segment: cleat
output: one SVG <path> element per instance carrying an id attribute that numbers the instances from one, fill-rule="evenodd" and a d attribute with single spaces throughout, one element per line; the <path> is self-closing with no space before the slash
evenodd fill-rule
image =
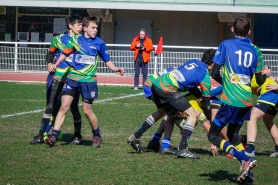
<path id="1" fill-rule="evenodd" d="M 278 157 L 278 152 L 277 151 L 273 153 L 269 156 L 272 157 Z"/>
<path id="2" fill-rule="evenodd" d="M 236 182 L 242 182 L 245 178 L 246 180 L 247 174 L 248 176 L 248 171 L 252 169 L 256 166 L 257 162 L 255 159 L 251 159 L 251 158 L 247 161 L 241 161 L 240 173 L 237 177 L 236 180 Z"/>
<path id="3" fill-rule="evenodd" d="M 43 136 L 37 135 L 37 137 L 36 135 L 32 141 L 30 141 L 30 144 L 35 145 L 36 144 L 40 144 L 44 143 L 44 141 Z"/>
<path id="4" fill-rule="evenodd" d="M 189 152 L 188 148 L 181 150 L 178 148 L 175 153 L 175 155 L 174 153 L 175 157 L 180 158 L 188 158 L 199 159 L 199 156 L 195 155 L 190 151 Z"/>
<path id="5" fill-rule="evenodd" d="M 136 139 L 135 136 L 136 135 L 132 135 L 128 138 L 127 143 L 133 147 L 133 149 L 139 153 L 143 153 L 144 151 L 144 149 L 141 143 L 140 139 Z"/>
<path id="6" fill-rule="evenodd" d="M 226 157 L 228 158 L 232 158 L 234 157 L 230 154 L 227 154 Z"/>
<path id="7" fill-rule="evenodd" d="M 160 152 L 159 151 L 161 147 L 160 143 L 156 144 L 153 143 L 152 140 L 151 140 L 148 145 L 147 148 L 156 152 Z"/>
<path id="8" fill-rule="evenodd" d="M 80 136 L 74 136 L 70 142 L 69 144 L 73 144 L 78 145 L 82 143 L 83 141 L 81 134 Z"/>
<path id="9" fill-rule="evenodd" d="M 48 133 L 44 132 L 43 137 L 44 142 L 48 137 Z"/>
<path id="10" fill-rule="evenodd" d="M 251 185 L 255 184 L 255 180 L 253 175 L 250 171 L 250 175 L 247 176 L 243 181 L 239 182 L 238 183 L 238 184 Z M 237 179 L 233 178 L 234 181 L 237 181 L 235 180 Z"/>
<path id="11" fill-rule="evenodd" d="M 92 143 L 92 145 L 91 146 L 95 148 L 100 148 L 100 144 L 102 143 L 102 137 L 100 134 L 100 137 L 96 136 L 93 136 Z"/>
<path id="12" fill-rule="evenodd" d="M 169 155 L 175 155 L 175 153 L 176 151 L 171 147 L 167 148 L 160 148 L 159 152 L 160 154 Z"/>
<path id="13" fill-rule="evenodd" d="M 46 143 L 46 144 L 50 146 L 51 147 L 55 146 L 54 145 L 57 141 L 57 139 L 53 136 L 48 137 L 45 141 Z"/>
<path id="14" fill-rule="evenodd" d="M 57 141 L 62 141 L 62 138 L 63 136 L 61 131 L 60 130 L 57 138 Z"/>

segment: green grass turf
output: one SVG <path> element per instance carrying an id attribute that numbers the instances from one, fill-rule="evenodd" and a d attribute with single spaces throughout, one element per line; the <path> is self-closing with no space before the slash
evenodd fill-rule
<path id="1" fill-rule="evenodd" d="M 67 114 L 65 122 L 61 130 L 63 134 L 63 141 L 51 148 L 43 144 L 30 146 L 29 141 L 38 133 L 43 109 L 45 108 L 45 84 L 33 84 L 0 82 L 0 143 L 1 147 L 0 154 L 0 184 L 117 184 L 218 184 L 234 184 L 231 179 L 239 173 L 239 166 L 237 160 L 227 159 L 225 154 L 220 154 L 215 157 L 210 156 L 209 143 L 204 130 L 200 124 L 195 129 L 188 146 L 200 156 L 200 160 L 182 159 L 177 159 L 172 156 L 166 156 L 150 152 L 138 154 L 126 143 L 127 138 L 139 128 L 149 114 L 157 110 L 152 102 L 145 99 L 143 95 L 137 95 L 143 90 L 135 91 L 130 87 L 106 86 L 99 86 L 99 102 L 93 105 L 93 110 L 97 117 L 103 138 L 103 143 L 100 149 L 91 148 L 92 133 L 88 122 L 83 114 L 82 128 L 83 144 L 78 146 L 64 144 L 71 139 L 73 131 L 73 123 L 71 113 Z M 253 171 L 255 176 L 256 184 L 277 184 L 278 179 L 277 172 L 278 159 L 268 157 L 274 150 L 274 143 L 261 120 L 258 124 L 259 129 L 256 146 L 258 165 Z M 160 123 L 157 123 L 142 136 L 142 141 L 145 148 Z M 179 130 L 175 128 L 172 137 L 172 146 L 177 147 L 180 139 Z M 132 94 L 136 96 L 113 100 L 107 100 Z M 246 133 L 246 126 L 244 125 L 240 133 Z M 26 112 L 20 115 L 11 114 Z M 35 109 L 39 112 L 32 113 Z"/>

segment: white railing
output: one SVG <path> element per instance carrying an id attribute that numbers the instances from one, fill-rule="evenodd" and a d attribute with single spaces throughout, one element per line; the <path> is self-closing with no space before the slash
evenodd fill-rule
<path id="1" fill-rule="evenodd" d="M 48 50 L 50 43 L 32 42 L 0 42 L 0 71 L 23 72 L 46 72 L 46 67 L 45 56 Z M 151 53 L 151 61 L 149 64 L 149 75 L 164 68 L 180 65 L 190 59 L 200 59 L 204 50 L 211 48 L 218 49 L 215 47 L 207 47 L 185 46 L 170 46 L 164 45 L 163 48 L 164 50 L 162 54 L 156 57 L 154 56 L 154 52 Z M 133 75 L 134 73 L 133 51 L 128 50 L 130 45 L 124 44 L 107 44 L 111 58 L 111 59 L 115 64 L 117 66 L 125 68 L 126 74 L 129 75 Z M 278 77 L 278 49 L 261 49 L 264 54 L 263 55 L 265 63 L 271 67 L 273 72 L 273 76 Z M 98 74 L 112 74 L 112 72 L 105 66 L 103 62 L 99 62 L 98 70 Z M 166 51 L 166 49 L 173 50 L 177 50 L 180 52 Z M 117 50 L 112 49 L 117 46 Z M 157 45 L 154 45 L 155 50 L 156 49 Z M 267 53 L 273 53 L 271 54 L 265 54 Z M 21 45 L 25 45 L 24 47 Z"/>

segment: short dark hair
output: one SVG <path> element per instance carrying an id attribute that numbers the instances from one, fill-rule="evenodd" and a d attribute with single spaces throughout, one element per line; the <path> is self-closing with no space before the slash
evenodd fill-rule
<path id="1" fill-rule="evenodd" d="M 208 66 L 212 64 L 213 63 L 212 60 L 213 56 L 214 57 L 216 50 L 214 49 L 209 49 L 207 50 L 203 53 L 203 55 L 201 61 L 208 65 Z"/>
<path id="2" fill-rule="evenodd" d="M 82 27 L 85 27 L 83 26 L 88 27 L 89 23 L 89 22 L 93 22 L 97 25 L 99 25 L 100 21 L 101 20 L 97 17 L 95 16 L 91 16 L 93 17 L 85 17 L 82 21 Z"/>
<path id="3" fill-rule="evenodd" d="M 246 37 L 244 36 L 248 35 L 250 28 L 250 21 L 248 20 L 249 19 L 243 16 L 242 16 L 240 17 L 239 17 L 234 21 L 233 25 L 234 31 L 237 36 L 239 36 Z"/>
<path id="4" fill-rule="evenodd" d="M 66 24 L 68 31 L 70 29 L 69 26 L 69 24 L 74 25 L 77 21 L 77 23 L 81 23 L 82 21 L 82 17 L 81 16 L 77 14 L 74 14 L 66 18 Z"/>
<path id="5" fill-rule="evenodd" d="M 146 30 L 144 29 L 140 29 L 140 33 L 142 31 L 146 33 Z"/>

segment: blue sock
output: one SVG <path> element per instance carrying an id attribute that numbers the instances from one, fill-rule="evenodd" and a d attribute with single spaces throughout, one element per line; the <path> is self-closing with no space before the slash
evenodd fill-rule
<path id="1" fill-rule="evenodd" d="M 247 161 L 251 158 L 245 154 L 245 151 L 239 151 L 234 147 L 232 146 L 228 151 L 228 153 L 235 157 L 240 161 L 242 160 Z"/>
<path id="2" fill-rule="evenodd" d="M 93 136 L 101 137 L 100 136 L 100 132 L 99 134 L 100 131 L 98 126 L 96 130 L 92 129 Z"/>
<path id="3" fill-rule="evenodd" d="M 171 146 L 171 142 L 169 138 L 165 138 L 165 136 L 162 141 L 162 146 L 161 147 L 162 149 L 166 148 L 170 148 Z"/>
<path id="4" fill-rule="evenodd" d="M 152 143 L 155 144 L 159 144 L 159 142 L 162 136 L 162 134 L 160 134 L 156 132 L 155 132 L 152 139 Z"/>
<path id="5" fill-rule="evenodd" d="M 61 131 L 57 130 L 53 129 L 52 133 L 52 137 L 53 135 L 56 139 L 57 138 L 60 132 Z"/>
<path id="6" fill-rule="evenodd" d="M 255 148 L 255 143 L 253 142 L 247 142 L 246 145 L 246 149 L 245 149 L 247 153 L 249 153 L 250 154 L 254 152 Z"/>
<path id="7" fill-rule="evenodd" d="M 276 145 L 275 148 L 276 152 L 278 152 L 278 145 Z"/>
<path id="8" fill-rule="evenodd" d="M 251 158 L 250 157 L 246 155 L 244 150 L 242 151 L 237 150 L 229 141 L 223 140 L 222 140 L 220 144 L 220 148 L 221 150 L 226 152 L 230 154 L 235 157 L 240 161 L 242 160 L 247 161 Z"/>

